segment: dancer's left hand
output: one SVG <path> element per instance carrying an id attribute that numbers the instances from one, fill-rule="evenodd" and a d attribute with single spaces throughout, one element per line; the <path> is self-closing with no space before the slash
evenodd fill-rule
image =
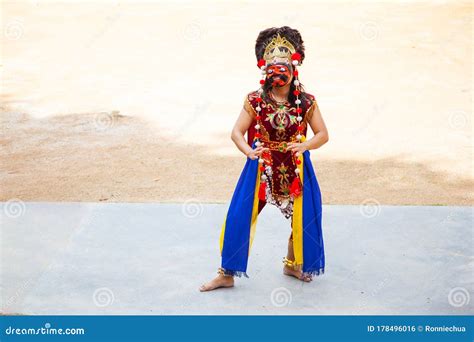
<path id="1" fill-rule="evenodd" d="M 308 147 L 306 141 L 301 143 L 293 142 L 288 143 L 287 148 L 287 150 L 289 150 L 293 152 L 297 152 L 302 153 L 307 150 L 308 150 Z"/>

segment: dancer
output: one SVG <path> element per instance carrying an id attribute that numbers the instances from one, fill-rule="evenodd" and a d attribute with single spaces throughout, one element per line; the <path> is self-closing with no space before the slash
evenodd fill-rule
<path id="1" fill-rule="evenodd" d="M 306 54 L 301 34 L 295 29 L 285 26 L 278 28 L 270 28 L 260 32 L 256 42 L 255 50 L 258 66 L 261 70 L 262 76 L 259 89 L 246 95 L 242 109 L 232 132 L 232 139 L 239 150 L 248 157 L 237 184 L 221 230 L 220 241 L 221 265 L 218 269 L 218 276 L 199 288 L 202 292 L 224 287 L 234 287 L 234 277 L 247 276 L 247 263 L 256 229 L 257 218 L 266 203 L 274 204 L 287 219 L 291 219 L 291 233 L 289 238 L 287 255 L 283 259 L 283 273 L 306 282 L 312 281 L 314 275 L 324 274 L 325 260 L 322 227 L 322 210 L 321 193 L 310 158 L 309 150 L 317 149 L 328 141 L 328 132 L 314 96 L 306 92 L 300 82 L 297 67 L 301 65 Z M 306 141 L 307 128 L 309 124 L 315 135 Z M 247 132 L 247 141 L 243 136 Z"/>

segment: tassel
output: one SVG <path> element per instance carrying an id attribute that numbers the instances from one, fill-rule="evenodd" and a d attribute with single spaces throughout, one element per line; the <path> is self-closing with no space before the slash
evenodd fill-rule
<path id="1" fill-rule="evenodd" d="M 298 197 L 301 193 L 301 183 L 299 177 L 295 177 L 291 185 L 290 190 L 290 194 L 294 196 L 294 197 Z"/>
<path id="2" fill-rule="evenodd" d="M 259 191 L 258 196 L 260 200 L 265 201 L 266 199 L 266 182 L 261 182 L 259 189 Z"/>

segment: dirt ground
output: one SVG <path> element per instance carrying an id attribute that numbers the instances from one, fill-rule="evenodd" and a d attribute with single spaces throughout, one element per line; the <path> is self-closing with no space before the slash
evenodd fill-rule
<path id="1" fill-rule="evenodd" d="M 259 76 L 253 53 L 255 38 L 261 29 L 272 26 L 291 25 L 301 30 L 306 46 L 306 57 L 299 73 L 307 91 L 315 95 L 329 131 L 330 142 L 311 154 L 325 204 L 472 205 L 474 195 L 472 97 L 472 3 L 464 1 L 430 2 L 361 1 L 299 2 L 310 15 L 287 11 L 288 6 L 274 6 L 271 15 L 263 16 L 271 1 L 242 1 L 189 3 L 114 1 L 94 2 L 2 1 L 1 69 L 1 137 L 0 200 L 48 201 L 171 202 L 191 200 L 223 203 L 229 201 L 245 160 L 229 138 L 231 128 L 240 110 L 244 94 L 257 88 Z"/>
<path id="2" fill-rule="evenodd" d="M 171 139 L 160 137 L 144 120 L 115 113 L 75 114 L 43 119 L 38 119 L 2 111 L 2 125 L 5 129 L 1 141 L 4 156 L 2 164 L 1 202 L 16 198 L 26 201 L 43 201 L 180 202 L 185 201 L 228 202 L 245 161 L 245 156 L 215 156 L 206 146 L 192 145 L 176 145 Z M 369 203 L 413 205 L 473 205 L 472 180 L 459 178 L 452 180 L 445 174 L 430 170 L 422 163 L 400 161 L 395 158 L 384 158 L 373 161 L 319 158 L 313 155 L 312 159 L 325 204 L 356 204 Z"/>

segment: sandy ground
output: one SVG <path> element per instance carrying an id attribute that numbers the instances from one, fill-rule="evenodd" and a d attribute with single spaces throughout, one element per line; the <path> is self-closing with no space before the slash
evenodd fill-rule
<path id="1" fill-rule="evenodd" d="M 2 121 L 3 127 L 15 127 L 7 130 L 1 142 L 10 157 L 5 159 L 2 176 L 3 184 L 0 198 L 4 201 L 14 198 L 25 200 L 64 201 L 184 201 L 188 200 L 224 202 L 229 200 L 245 161 L 243 156 L 216 156 L 209 147 L 195 144 L 177 144 L 156 134 L 155 130 L 139 119 L 114 113 L 98 113 L 94 114 L 76 114 L 43 119 L 9 115 L 10 121 Z M 450 180 L 449 175 L 429 170 L 423 163 L 405 162 L 389 157 L 373 161 L 320 158 L 315 155 L 312 159 L 322 191 L 324 204 L 358 204 L 363 202 L 389 204 L 453 204 L 472 205 L 472 180 L 458 178 Z"/>
<path id="2" fill-rule="evenodd" d="M 311 154 L 325 204 L 358 204 L 368 202 L 390 204 L 472 205 L 474 184 L 472 150 L 472 5 L 468 2 L 373 3 L 323 2 L 304 5 L 306 15 L 288 12 L 284 2 L 270 16 L 261 16 L 269 6 L 266 2 L 190 3 L 134 3 L 116 1 L 81 4 L 26 1 L 2 3 L 1 147 L 0 201 L 16 198 L 26 201 L 190 201 L 225 202 L 229 200 L 245 160 L 228 138 L 246 92 L 256 88 L 259 77 L 253 54 L 253 43 L 259 30 L 269 26 L 291 25 L 300 29 L 307 45 L 307 57 L 299 72 L 308 92 L 316 95 L 330 134 L 330 142 Z"/>

